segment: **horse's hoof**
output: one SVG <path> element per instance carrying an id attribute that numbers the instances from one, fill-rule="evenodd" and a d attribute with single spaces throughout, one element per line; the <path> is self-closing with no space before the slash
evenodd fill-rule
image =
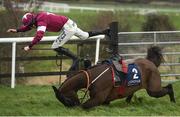
<path id="1" fill-rule="evenodd" d="M 172 84 L 169 84 L 165 87 L 168 88 L 169 95 L 170 99 L 171 102 L 176 103 L 174 96 L 174 92 Z"/>
<path id="2" fill-rule="evenodd" d="M 176 103 L 176 101 L 175 100 L 171 100 L 171 102 Z"/>
<path id="3" fill-rule="evenodd" d="M 109 105 L 111 103 L 109 102 L 104 102 L 103 105 Z"/>
<path id="4" fill-rule="evenodd" d="M 90 109 L 91 107 L 90 106 L 86 104 L 82 104 L 81 107 L 86 110 Z"/>
<path id="5" fill-rule="evenodd" d="M 138 100 L 141 104 L 143 102 L 143 98 L 141 97 L 139 97 Z"/>
<path id="6" fill-rule="evenodd" d="M 126 97 L 126 101 L 125 99 L 126 103 L 128 103 L 128 105 L 131 101 L 131 99 L 127 98 Z"/>

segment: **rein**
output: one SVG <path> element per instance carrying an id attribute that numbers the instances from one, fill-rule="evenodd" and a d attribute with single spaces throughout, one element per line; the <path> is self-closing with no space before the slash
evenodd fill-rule
<path id="1" fill-rule="evenodd" d="M 89 86 L 92 84 L 101 76 L 108 70 L 111 68 L 109 67 L 107 68 L 100 74 L 91 82 Z"/>
<path id="2" fill-rule="evenodd" d="M 111 68 L 109 67 L 107 68 L 102 72 L 90 83 L 89 82 L 90 77 L 89 76 L 88 72 L 84 70 L 81 70 L 82 72 L 86 74 L 87 81 L 87 85 L 84 96 L 83 97 L 81 102 L 82 104 L 85 97 L 87 94 L 89 87 L 99 78 L 107 71 Z"/>

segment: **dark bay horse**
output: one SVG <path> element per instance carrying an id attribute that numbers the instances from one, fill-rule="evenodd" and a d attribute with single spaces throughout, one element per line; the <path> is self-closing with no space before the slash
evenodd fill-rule
<path id="1" fill-rule="evenodd" d="M 164 87 L 161 86 L 161 81 L 160 74 L 158 70 L 159 65 L 160 65 L 163 60 L 163 58 L 162 53 L 160 48 L 156 46 L 149 48 L 147 54 L 146 58 L 139 58 L 134 60 L 134 62 L 138 67 L 140 71 L 141 75 L 141 81 L 140 85 L 136 86 L 125 87 L 125 91 L 123 94 L 119 94 L 118 91 L 119 87 L 114 87 L 114 85 L 112 81 L 112 71 L 111 66 L 107 64 L 103 64 L 97 65 L 85 71 L 81 71 L 66 80 L 58 89 L 54 86 L 53 87 L 56 97 L 61 103 L 68 107 L 79 106 L 81 106 L 86 109 L 104 104 L 108 104 L 113 100 L 122 98 L 127 97 L 125 101 L 130 102 L 133 95 L 136 91 L 142 89 L 146 89 L 148 95 L 157 98 L 162 97 L 166 95 L 169 95 L 170 99 L 171 102 L 175 102 L 174 94 L 172 85 L 170 84 Z M 90 91 L 89 92 L 90 99 L 88 99 L 85 103 L 81 104 L 79 99 L 77 93 L 81 88 L 85 88 Z"/>

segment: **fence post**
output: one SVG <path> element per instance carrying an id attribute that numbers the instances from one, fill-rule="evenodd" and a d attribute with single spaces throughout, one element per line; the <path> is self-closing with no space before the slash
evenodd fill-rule
<path id="1" fill-rule="evenodd" d="M 156 32 L 152 32 L 154 33 L 154 45 L 157 45 L 157 36 Z"/>
<path id="2" fill-rule="evenodd" d="M 11 70 L 12 68 L 11 73 L 11 88 L 15 88 L 15 74 L 16 60 L 16 42 L 13 42 L 12 45 L 12 63 Z"/>
<path id="3" fill-rule="evenodd" d="M 110 43 L 109 48 L 112 49 L 113 52 L 111 53 L 116 54 L 118 54 L 118 22 L 112 22 L 110 25 Z"/>
<path id="4" fill-rule="evenodd" d="M 95 63 L 96 65 L 99 59 L 99 53 L 100 43 L 100 39 L 99 37 L 96 41 L 96 48 L 95 59 Z"/>

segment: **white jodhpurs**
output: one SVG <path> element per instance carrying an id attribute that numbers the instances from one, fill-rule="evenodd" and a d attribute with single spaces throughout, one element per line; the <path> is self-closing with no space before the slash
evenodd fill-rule
<path id="1" fill-rule="evenodd" d="M 63 45 L 74 35 L 82 39 L 87 39 L 89 36 L 88 32 L 85 32 L 83 31 L 79 28 L 78 28 L 76 23 L 69 19 L 64 25 L 60 32 L 60 35 L 58 37 L 53 43 L 51 48 L 52 48 L 54 49 L 59 47 Z"/>

